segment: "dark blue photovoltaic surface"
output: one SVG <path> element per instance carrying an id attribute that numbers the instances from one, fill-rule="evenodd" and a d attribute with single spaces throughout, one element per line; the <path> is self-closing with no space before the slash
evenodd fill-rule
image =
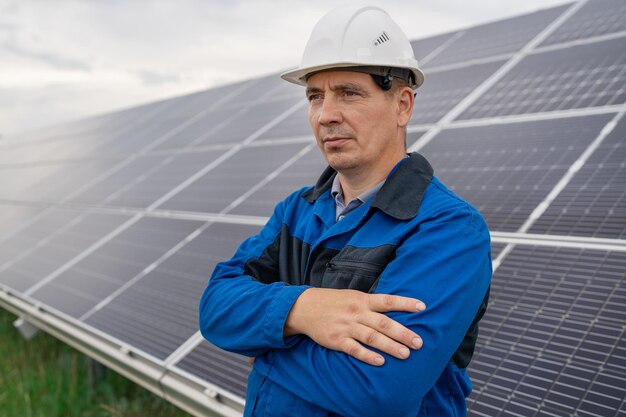
<path id="1" fill-rule="evenodd" d="M 574 235 L 626 239 L 626 118 L 622 120 L 610 134 L 600 145 L 532 227 L 530 232 L 563 235 Z"/>
<path id="2" fill-rule="evenodd" d="M 626 65 L 626 50 L 623 37 L 594 43 L 576 46 L 529 55 L 503 77 L 464 112 L 458 119 L 469 119 L 520 114 L 534 113 L 622 104 L 626 102 L 626 73 L 623 69 Z"/>
<path id="3" fill-rule="evenodd" d="M 508 124 L 502 124 L 444 130 L 419 151 L 428 158 L 434 168 L 435 175 L 456 193 L 470 202 L 481 211 L 492 231 L 516 231 L 563 177 L 569 168 L 599 134 L 611 117 L 606 115 L 598 115 L 575 118 L 556 119 Z"/>
<path id="4" fill-rule="evenodd" d="M 589 1 L 572 16 L 543 42 L 541 46 L 573 41 L 609 34 L 626 31 L 626 3 L 622 0 L 597 0 L 593 1 Z"/>

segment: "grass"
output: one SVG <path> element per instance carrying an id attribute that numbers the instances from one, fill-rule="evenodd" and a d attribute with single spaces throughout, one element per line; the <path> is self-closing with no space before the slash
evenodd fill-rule
<path id="1" fill-rule="evenodd" d="M 40 332 L 29 341 L 24 340 L 12 324 L 16 317 L 0 307 L 0 416 L 5 417 L 190 417 L 188 414 L 131 381 L 109 369 L 105 369 L 97 378 L 93 376 L 91 361 L 88 357 L 73 349 L 49 335 Z"/>

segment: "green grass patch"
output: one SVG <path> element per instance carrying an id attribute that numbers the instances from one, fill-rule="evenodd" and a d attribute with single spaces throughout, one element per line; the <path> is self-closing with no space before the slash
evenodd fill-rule
<path id="1" fill-rule="evenodd" d="M 105 369 L 99 376 L 94 377 L 90 359 L 62 342 L 47 334 L 40 332 L 29 341 L 24 340 L 12 324 L 16 317 L 0 307 L 0 416 L 7 417 L 190 417 L 188 414 L 133 382 L 109 369 Z"/>

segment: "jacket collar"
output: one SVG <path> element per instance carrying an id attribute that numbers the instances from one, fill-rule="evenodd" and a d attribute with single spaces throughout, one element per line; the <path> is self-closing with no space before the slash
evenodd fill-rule
<path id="1" fill-rule="evenodd" d="M 417 153 L 410 153 L 408 159 L 400 162 L 391 172 L 385 183 L 376 195 L 372 203 L 372 207 L 376 207 L 390 216 L 400 220 L 409 220 L 417 215 L 424 193 L 433 178 L 433 169 L 427 160 L 421 155 Z M 303 193 L 302 197 L 310 203 L 314 203 L 318 198 L 331 188 L 336 172 L 332 167 L 328 166 L 322 173 L 314 187 Z"/>

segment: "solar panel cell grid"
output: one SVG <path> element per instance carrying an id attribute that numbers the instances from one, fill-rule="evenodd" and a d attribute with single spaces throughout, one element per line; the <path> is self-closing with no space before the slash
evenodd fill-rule
<path id="1" fill-rule="evenodd" d="M 114 206 L 133 207 L 147 207 L 171 190 L 215 160 L 221 155 L 223 151 L 209 151 L 184 154 L 170 156 L 164 160 L 153 170 L 144 172 L 141 176 L 127 179 L 127 183 L 113 194 L 109 195 L 106 202 Z"/>
<path id="2" fill-rule="evenodd" d="M 0 262 L 5 258 L 2 247 L 2 242 L 11 235 L 19 232 L 20 226 L 36 216 L 42 209 L 35 207 L 12 205 L 4 205 L 0 204 L 0 212 L 2 212 L 2 216 L 0 216 Z"/>
<path id="3" fill-rule="evenodd" d="M 626 120 L 624 118 L 595 151 L 545 212 L 530 229 L 531 233 L 545 233 L 567 235 L 573 235 L 623 239 L 626 234 Z"/>
<path id="4" fill-rule="evenodd" d="M 85 317 L 86 323 L 106 332 L 123 341 L 163 360 L 197 331 L 197 307 L 202 293 L 217 262 L 230 258 L 242 240 L 260 230 L 255 226 L 213 224 L 170 256 L 164 259 L 153 269 L 139 279 L 124 292 L 104 306 Z M 117 326 L 122 321 L 125 326 Z"/>
<path id="5" fill-rule="evenodd" d="M 578 118 L 561 119 L 444 130 L 420 150 L 432 164 L 436 176 L 455 192 L 478 208 L 485 217 L 492 231 L 516 231 L 563 176 L 571 164 L 579 157 L 608 121 L 610 116 L 601 115 Z"/>
<path id="6" fill-rule="evenodd" d="M 80 160 L 75 162 L 30 164 L 11 168 L 0 169 L 0 176 L 9 180 L 0 182 L 0 199 L 31 202 L 36 201 L 57 201 L 61 200 L 86 183 L 92 178 L 97 175 L 111 163 L 107 161 Z M 68 175 L 69 171 L 73 175 Z"/>
<path id="7" fill-rule="evenodd" d="M 551 35 L 541 45 L 550 45 L 624 31 L 626 31 L 626 3 L 622 0 L 594 0 L 588 2 L 566 21 Z"/>
<path id="8" fill-rule="evenodd" d="M 235 109 L 237 116 L 227 123 L 222 124 L 216 129 L 204 140 L 200 143 L 204 144 L 209 143 L 224 143 L 241 142 L 275 119 L 295 106 L 302 104 L 303 100 L 300 96 L 299 98 L 289 98 L 278 100 L 257 102 L 250 106 L 247 106 L 241 109 Z"/>
<path id="9" fill-rule="evenodd" d="M 115 216 L 80 213 L 62 210 L 49 210 L 29 227 L 0 243 L 0 283 L 8 286 L 19 291 L 25 291 L 68 261 L 83 251 L 85 247 L 93 243 L 127 219 L 125 216 Z"/>
<path id="10" fill-rule="evenodd" d="M 419 124 L 436 122 L 454 107 L 472 91 L 496 71 L 502 65 L 503 61 L 494 62 L 438 72 L 428 72 L 427 81 L 417 91 L 411 124 Z"/>
<path id="11" fill-rule="evenodd" d="M 435 66 L 471 60 L 515 52 L 519 50 L 544 29 L 561 14 L 566 10 L 569 5 L 553 8 L 518 17 L 502 20 L 468 29 L 440 53 L 428 62 L 429 66 Z"/>
<path id="12" fill-rule="evenodd" d="M 478 415 L 485 407 L 482 403 L 491 404 L 493 392 L 501 391 L 515 395 L 507 395 L 499 415 L 511 415 L 526 407 L 534 404 L 539 415 L 585 415 L 593 412 L 603 416 L 614 416 L 626 396 L 624 389 L 607 390 L 597 381 L 612 381 L 625 375 L 624 354 L 626 312 L 622 311 L 620 317 L 603 317 L 602 312 L 609 303 L 610 295 L 623 290 L 626 286 L 623 273 L 626 268 L 626 253 L 593 250 L 516 246 L 495 273 L 492 283 L 490 306 L 482 322 L 475 358 L 469 370 L 474 382 L 474 392 L 469 403 L 471 415 Z M 617 266 L 623 268 L 620 275 L 612 274 Z M 560 289 L 566 294 L 575 293 L 567 301 Z M 576 309 L 581 304 L 591 308 Z"/>
<path id="13" fill-rule="evenodd" d="M 621 38 L 543 52 L 527 56 L 473 103 L 465 112 L 460 115 L 458 119 L 468 119 L 543 112 L 621 104 L 626 101 L 626 91 L 623 87 L 626 83 L 626 50 L 623 46 L 624 39 Z"/>
<path id="14" fill-rule="evenodd" d="M 251 367 L 246 358 L 240 355 L 224 351 L 212 345 L 204 341 L 180 362 L 176 366 L 194 375 L 221 387 L 232 393 L 245 398 L 247 376 L 250 371 Z"/>
<path id="15" fill-rule="evenodd" d="M 444 34 L 438 35 L 410 42 L 415 55 L 421 67 L 427 66 L 429 59 L 426 58 L 438 49 L 444 47 L 446 43 L 450 41 L 450 39 L 459 35 L 458 31 Z"/>
<path id="16" fill-rule="evenodd" d="M 32 297 L 77 318 L 86 313 L 101 300 L 110 295 L 152 263 L 157 260 L 177 243 L 198 227 L 202 223 L 178 220 L 143 218 L 107 241 L 102 241 L 98 250 L 74 261 L 63 269 L 49 278 L 44 285 L 34 291 Z M 83 303 L 68 303 L 67 299 L 81 298 Z"/>
<path id="17" fill-rule="evenodd" d="M 304 106 L 290 117 L 284 120 L 268 131 L 259 137 L 260 140 L 266 139 L 289 138 L 305 136 L 313 138 L 311 127 L 308 120 L 308 106 Z M 304 94 L 300 99 L 301 101 L 305 101 Z"/>
<path id="18" fill-rule="evenodd" d="M 233 201 L 247 192 L 264 178 L 305 147 L 301 144 L 287 144 L 276 146 L 264 146 L 244 148 L 184 189 L 160 206 L 163 209 L 218 213 L 227 208 Z"/>
<path id="19" fill-rule="evenodd" d="M 326 166 L 326 163 L 317 147 L 313 147 L 284 171 L 248 197 L 239 205 L 230 212 L 234 214 L 270 217 L 274 208 L 277 203 L 299 188 L 306 186 L 313 185 Z"/>
<path id="20" fill-rule="evenodd" d="M 419 139 L 423 136 L 425 132 L 423 131 L 415 131 L 417 132 L 412 132 L 407 134 L 406 137 L 406 148 L 408 149 L 412 148 Z"/>
<path id="21" fill-rule="evenodd" d="M 214 133 L 226 125 L 236 122 L 245 112 L 245 106 L 237 110 L 230 108 L 219 107 L 193 119 L 189 119 L 184 125 L 181 125 L 175 134 L 170 136 L 165 140 L 161 141 L 158 145 L 153 148 L 156 150 L 177 150 L 191 147 L 208 146 L 230 141 L 222 141 L 220 137 L 214 135 Z"/>
<path id="22" fill-rule="evenodd" d="M 73 197 L 69 200 L 74 203 L 99 205 L 107 202 L 108 197 L 123 189 L 138 178 L 144 176 L 149 175 L 168 159 L 168 155 L 149 155 L 140 158 L 115 161 L 118 163 L 111 163 L 106 175 L 102 176 L 98 181 L 92 182 L 91 186 Z"/>

